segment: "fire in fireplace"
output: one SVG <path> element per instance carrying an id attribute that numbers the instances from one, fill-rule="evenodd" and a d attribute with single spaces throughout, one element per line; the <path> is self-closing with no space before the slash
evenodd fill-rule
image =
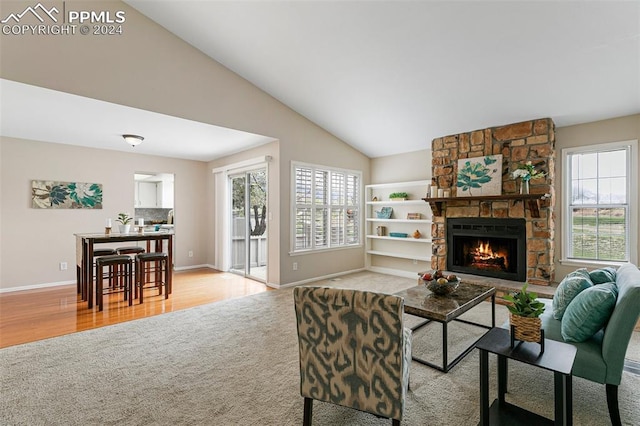
<path id="1" fill-rule="evenodd" d="M 509 271 L 509 254 L 507 249 L 503 249 L 504 246 L 494 243 L 492 247 L 490 239 L 485 240 L 477 238 L 463 250 L 467 253 L 466 263 L 473 267 L 484 269 L 493 269 L 501 271 Z"/>
<path id="2" fill-rule="evenodd" d="M 449 218 L 447 222 L 447 270 L 519 281 L 526 281 L 526 228 L 524 219 L 465 218 Z"/>

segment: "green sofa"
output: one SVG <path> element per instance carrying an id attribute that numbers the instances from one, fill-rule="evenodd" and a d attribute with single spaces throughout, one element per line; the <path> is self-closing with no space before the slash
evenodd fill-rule
<path id="1" fill-rule="evenodd" d="M 621 421 L 618 406 L 618 386 L 621 381 L 625 355 L 632 333 L 640 314 L 640 270 L 634 264 L 625 264 L 616 271 L 616 283 L 618 294 L 613 311 L 606 326 L 586 341 L 577 343 L 567 342 L 577 347 L 577 353 L 572 371 L 572 375 L 606 385 L 607 402 L 611 421 L 613 425 L 620 425 Z M 541 318 L 546 338 L 558 341 L 564 341 L 561 332 L 561 321 L 554 318 L 551 299 L 539 299 L 547 305 L 545 311 Z"/>

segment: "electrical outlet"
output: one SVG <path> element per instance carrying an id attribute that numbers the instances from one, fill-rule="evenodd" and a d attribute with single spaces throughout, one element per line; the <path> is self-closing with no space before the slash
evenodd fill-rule
<path id="1" fill-rule="evenodd" d="M 60 262 L 59 266 L 59 270 L 62 271 L 68 270 L 67 269 L 67 262 Z"/>
<path id="2" fill-rule="evenodd" d="M 413 259 L 413 265 L 417 265 L 418 261 L 415 259 Z"/>
<path id="3" fill-rule="evenodd" d="M 293 262 L 293 270 L 296 271 L 298 270 L 298 264 L 297 262 Z"/>
<path id="4" fill-rule="evenodd" d="M 193 251 L 189 251 L 188 253 L 188 257 L 191 258 L 193 257 Z"/>

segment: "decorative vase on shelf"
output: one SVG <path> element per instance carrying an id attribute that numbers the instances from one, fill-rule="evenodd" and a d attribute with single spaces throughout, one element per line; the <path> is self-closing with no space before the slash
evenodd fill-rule
<path id="1" fill-rule="evenodd" d="M 130 231 L 131 225 L 129 224 L 125 224 L 127 225 L 120 224 L 119 227 L 119 232 L 122 234 L 128 234 Z"/>
<path id="2" fill-rule="evenodd" d="M 528 180 L 523 180 L 525 179 L 521 180 L 520 193 L 521 194 L 529 194 L 530 186 L 530 181 Z"/>

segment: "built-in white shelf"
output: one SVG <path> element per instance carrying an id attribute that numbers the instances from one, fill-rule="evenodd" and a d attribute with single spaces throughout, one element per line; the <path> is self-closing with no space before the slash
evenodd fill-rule
<path id="1" fill-rule="evenodd" d="M 365 220 L 369 222 L 373 222 L 402 223 L 427 224 L 431 224 L 433 220 L 421 219 L 392 219 L 372 218 L 368 218 Z"/>
<path id="2" fill-rule="evenodd" d="M 432 183 L 430 180 L 417 180 L 419 181 L 397 182 L 377 184 L 372 184 L 365 186 L 368 188 L 398 188 L 398 191 L 402 191 L 402 188 L 411 187 L 424 187 L 426 193 L 426 186 Z"/>
<path id="3" fill-rule="evenodd" d="M 424 261 L 431 261 L 431 256 L 420 256 L 405 254 L 394 252 L 389 252 L 374 250 L 368 250 L 367 253 L 371 255 L 376 255 L 390 257 L 400 258 L 413 260 Z"/>
<path id="4" fill-rule="evenodd" d="M 367 201 L 366 204 L 369 205 L 376 205 L 392 207 L 395 205 L 424 205 L 425 201 L 421 199 L 417 200 L 413 200 L 395 201 Z"/>
<path id="5" fill-rule="evenodd" d="M 430 243 L 432 240 L 429 238 L 424 238 L 402 237 L 380 236 L 376 235 L 367 235 L 366 237 L 371 239 L 390 240 L 407 242 L 420 243 Z"/>
<path id="6" fill-rule="evenodd" d="M 366 263 L 368 269 L 373 270 L 382 268 L 385 273 L 395 273 L 405 276 L 409 276 L 425 266 L 423 262 L 431 262 L 431 233 L 432 215 L 430 205 L 423 200 L 426 195 L 430 180 L 399 182 L 367 185 L 365 189 Z M 386 219 L 377 217 L 376 209 L 380 211 L 381 207 L 391 207 L 393 211 L 391 218 Z M 394 192 L 405 192 L 409 195 L 407 200 L 390 200 L 389 195 Z M 379 227 L 384 227 L 387 235 L 379 236 L 375 230 Z M 409 234 L 407 238 L 389 236 L 393 232 Z M 420 213 L 420 219 L 408 219 L 409 213 Z M 417 230 L 423 235 L 417 239 L 411 236 Z M 393 258 L 398 260 L 386 260 L 382 258 Z"/>

